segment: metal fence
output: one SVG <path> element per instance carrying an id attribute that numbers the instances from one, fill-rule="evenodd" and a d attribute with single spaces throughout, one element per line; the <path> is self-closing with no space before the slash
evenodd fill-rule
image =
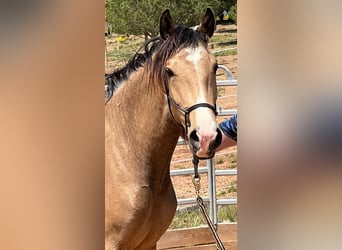
<path id="1" fill-rule="evenodd" d="M 237 175 L 237 169 L 215 170 L 215 163 L 214 158 L 207 160 L 207 167 L 199 167 L 199 173 L 207 173 L 208 177 L 208 196 L 203 198 L 203 200 L 209 202 L 209 214 L 211 219 L 216 226 L 218 224 L 217 211 L 217 205 L 237 205 L 237 198 L 217 199 L 216 190 L 216 176 L 230 176 Z M 217 80 L 217 86 L 237 86 L 237 81 L 229 69 L 222 65 L 217 66 L 224 71 L 226 75 L 226 80 Z M 184 169 L 170 170 L 170 176 L 191 175 L 195 172 L 193 168 L 188 169 Z M 236 109 L 223 109 L 217 105 L 218 116 L 230 116 L 238 113 Z M 186 198 L 184 199 L 177 199 L 178 205 L 196 204 L 196 198 Z M 178 144 L 185 144 L 184 139 L 179 139 Z"/>

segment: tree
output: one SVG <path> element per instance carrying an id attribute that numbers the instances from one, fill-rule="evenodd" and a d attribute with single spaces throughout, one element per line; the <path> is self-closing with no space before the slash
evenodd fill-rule
<path id="1" fill-rule="evenodd" d="M 236 14 L 237 8 L 237 0 L 221 0 L 220 3 L 218 10 L 218 15 L 219 15 L 221 20 L 222 20 L 224 11 L 228 12 L 229 20 L 234 21 L 232 22 L 237 23 L 237 12 Z"/>
<path id="2" fill-rule="evenodd" d="M 237 4 L 237 0 L 221 0 L 219 1 L 220 3 L 218 9 L 218 13 L 216 14 L 220 14 L 223 10 L 229 11 L 231 7 Z"/>
<path id="3" fill-rule="evenodd" d="M 236 4 L 232 6 L 231 6 L 228 14 L 230 19 L 236 24 L 237 22 L 237 4 Z"/>
<path id="4" fill-rule="evenodd" d="M 159 19 L 162 12 L 166 9 L 170 9 L 172 15 L 176 23 L 190 26 L 198 25 L 200 19 L 204 14 L 207 7 L 211 7 L 216 14 L 221 5 L 221 0 L 191 0 L 187 1 L 181 0 L 137 0 L 106 0 L 105 4 L 106 12 L 106 22 L 113 25 L 113 32 L 121 34 L 145 35 L 146 38 L 158 35 L 159 29 Z"/>

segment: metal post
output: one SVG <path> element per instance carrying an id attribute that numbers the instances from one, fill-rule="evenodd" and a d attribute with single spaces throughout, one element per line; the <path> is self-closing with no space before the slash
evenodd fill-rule
<path id="1" fill-rule="evenodd" d="M 215 166 L 214 159 L 209 159 L 208 161 L 207 159 L 208 175 L 208 192 L 210 208 L 209 213 L 211 219 L 216 229 L 217 229 L 217 223 L 218 225 L 217 217 L 217 213 L 216 194 L 216 190 L 215 171 Z"/>

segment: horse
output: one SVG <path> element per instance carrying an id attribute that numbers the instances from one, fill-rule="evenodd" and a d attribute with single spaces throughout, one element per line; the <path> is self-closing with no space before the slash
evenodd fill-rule
<path id="1" fill-rule="evenodd" d="M 218 65 L 216 59 L 208 50 L 208 42 L 216 28 L 215 16 L 209 7 L 196 30 L 182 25 L 176 26 L 169 10 L 165 10 L 160 17 L 159 30 L 161 35 L 145 42 L 142 54 L 138 51 L 123 68 L 106 75 L 107 88 L 105 110 L 105 249 L 156 249 L 157 242 L 170 225 L 176 210 L 177 202 L 170 176 L 170 162 L 179 137 L 183 136 L 189 143 L 189 148 L 198 159 L 214 157 L 216 147 L 221 143 L 222 135 L 216 124 L 216 101 L 217 97 L 216 72 Z"/>

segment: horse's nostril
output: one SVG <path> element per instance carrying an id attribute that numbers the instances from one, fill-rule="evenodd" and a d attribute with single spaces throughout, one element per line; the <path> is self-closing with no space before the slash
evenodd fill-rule
<path id="1" fill-rule="evenodd" d="M 217 135 L 214 141 L 211 142 L 209 146 L 209 150 L 213 151 L 214 150 L 221 144 L 222 140 L 222 135 L 221 131 L 217 128 Z"/>
<path id="2" fill-rule="evenodd" d="M 193 149 L 193 152 L 196 153 L 199 149 L 200 145 L 199 142 L 199 138 L 198 138 L 196 130 L 194 130 L 190 133 L 189 140 L 189 141 Z"/>
<path id="3" fill-rule="evenodd" d="M 193 130 L 190 134 L 190 140 L 192 140 L 198 142 L 199 140 L 199 138 L 198 138 L 196 130 Z"/>

